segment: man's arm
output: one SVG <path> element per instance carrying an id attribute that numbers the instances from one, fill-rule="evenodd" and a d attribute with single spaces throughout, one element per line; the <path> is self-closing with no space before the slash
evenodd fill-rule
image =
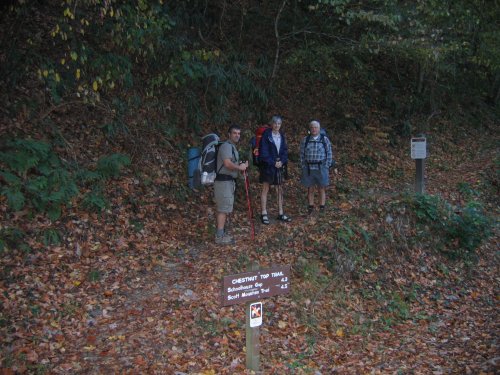
<path id="1" fill-rule="evenodd" d="M 227 158 L 223 160 L 223 163 L 226 168 L 230 170 L 245 171 L 248 167 L 248 161 L 244 162 L 246 163 L 239 164 L 233 163 L 230 158 Z"/>
<path id="2" fill-rule="evenodd" d="M 328 167 L 332 167 L 333 165 L 333 157 L 332 146 L 330 141 L 329 138 L 325 137 L 326 145 L 327 145 L 326 149 L 327 153 L 327 163 Z"/>

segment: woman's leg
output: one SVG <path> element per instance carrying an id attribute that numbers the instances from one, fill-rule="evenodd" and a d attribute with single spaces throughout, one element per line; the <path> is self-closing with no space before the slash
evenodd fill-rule
<path id="1" fill-rule="evenodd" d="M 269 190 L 270 184 L 266 182 L 263 182 L 261 194 L 261 214 L 267 214 L 267 197 Z"/>

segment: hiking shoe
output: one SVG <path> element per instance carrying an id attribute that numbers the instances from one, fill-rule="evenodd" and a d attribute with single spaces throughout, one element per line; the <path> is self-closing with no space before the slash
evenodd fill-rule
<path id="1" fill-rule="evenodd" d="M 320 205 L 319 209 L 321 213 L 322 211 L 322 214 L 325 210 L 325 205 Z"/>
<path id="2" fill-rule="evenodd" d="M 222 235 L 224 236 L 217 237 L 216 235 L 215 242 L 217 244 L 221 244 L 223 245 L 230 244 L 234 243 L 234 240 L 233 236 L 226 234 Z"/>
<path id="3" fill-rule="evenodd" d="M 308 213 L 310 214 L 314 211 L 314 207 L 313 205 L 309 205 L 308 208 Z"/>
<path id="4" fill-rule="evenodd" d="M 291 218 L 288 216 L 284 214 L 282 214 L 277 217 L 277 220 L 284 222 L 291 222 Z"/>

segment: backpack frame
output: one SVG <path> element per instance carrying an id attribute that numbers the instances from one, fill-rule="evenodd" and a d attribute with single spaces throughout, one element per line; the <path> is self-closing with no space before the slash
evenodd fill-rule
<path id="1" fill-rule="evenodd" d="M 252 165 L 259 167 L 261 164 L 261 162 L 259 158 L 260 150 L 259 152 L 260 143 L 264 133 L 269 129 L 271 129 L 272 128 L 268 125 L 262 125 L 256 129 L 255 134 L 251 139 L 250 142 L 252 154 Z"/>

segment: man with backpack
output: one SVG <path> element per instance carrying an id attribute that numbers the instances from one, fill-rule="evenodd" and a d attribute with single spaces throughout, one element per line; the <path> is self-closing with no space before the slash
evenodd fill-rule
<path id="1" fill-rule="evenodd" d="M 315 187 L 319 192 L 320 198 L 320 211 L 325 211 L 326 195 L 326 188 L 329 184 L 329 168 L 334 165 L 331 143 L 325 133 L 321 134 L 320 122 L 314 120 L 309 123 L 310 134 L 303 138 L 300 145 L 300 159 L 302 171 L 301 181 L 302 185 L 308 188 L 308 212 L 312 213 L 314 209 L 314 193 Z"/>
<path id="2" fill-rule="evenodd" d="M 234 242 L 234 238 L 225 232 L 225 226 L 227 215 L 233 211 L 235 187 L 235 181 L 238 176 L 238 172 L 244 172 L 248 167 L 248 161 L 240 164 L 239 155 L 235 145 L 239 142 L 241 134 L 241 128 L 237 125 L 231 125 L 228 130 L 228 140 L 218 146 L 217 159 L 217 174 L 214 183 L 214 193 L 216 205 L 216 235 L 215 242 L 218 244 L 230 244 Z"/>

